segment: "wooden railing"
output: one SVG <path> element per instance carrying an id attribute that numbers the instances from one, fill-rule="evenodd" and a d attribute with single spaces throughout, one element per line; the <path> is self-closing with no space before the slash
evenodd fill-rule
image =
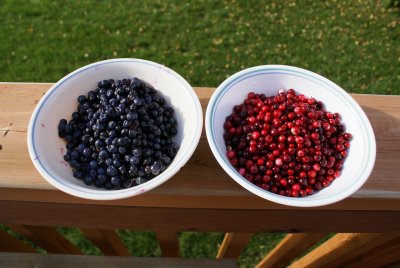
<path id="1" fill-rule="evenodd" d="M 365 185 L 349 198 L 338 203 L 318 208 L 296 208 L 283 206 L 258 198 L 242 188 L 225 174 L 213 157 L 204 134 L 192 158 L 178 174 L 159 187 L 145 194 L 127 199 L 111 201 L 97 201 L 80 199 L 56 190 L 43 179 L 34 168 L 28 155 L 26 141 L 27 127 L 31 113 L 41 97 L 52 84 L 10 83 L 0 83 L 0 222 L 19 236 L 0 230 L 0 251 L 7 252 L 31 253 L 37 250 L 25 241 L 29 240 L 51 254 L 65 254 L 76 256 L 83 253 L 58 232 L 55 227 L 76 227 L 107 256 L 130 256 L 129 252 L 116 233 L 114 229 L 150 230 L 155 231 L 164 257 L 179 257 L 178 232 L 183 231 L 226 232 L 215 260 L 207 264 L 203 261 L 202 266 L 218 265 L 225 267 L 235 263 L 227 259 L 237 259 L 254 233 L 263 232 L 282 232 L 289 233 L 256 267 L 366 267 L 394 266 L 400 264 L 400 166 L 400 96 L 352 95 L 365 111 L 373 126 L 377 142 L 377 159 L 373 172 Z M 210 88 L 195 88 L 204 110 L 214 89 Z M 18 258 L 8 253 L 1 253 L 0 258 L 10 262 L 37 258 L 22 254 Z M 309 252 L 309 248 L 331 233 L 337 234 Z M 117 257 L 109 260 L 101 259 L 102 262 L 130 262 L 132 258 Z M 196 267 L 197 263 L 193 262 L 189 266 Z M 168 258 L 158 264 L 172 260 Z M 183 264 L 174 259 L 176 265 Z M 41 258 L 44 254 L 34 254 Z"/>

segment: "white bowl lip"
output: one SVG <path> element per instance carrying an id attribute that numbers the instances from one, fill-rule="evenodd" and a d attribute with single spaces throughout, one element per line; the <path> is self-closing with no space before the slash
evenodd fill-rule
<path id="1" fill-rule="evenodd" d="M 373 130 L 368 118 L 360 106 L 346 91 L 336 84 L 328 79 L 316 73 L 297 67 L 285 65 L 262 65 L 245 69 L 238 72 L 229 77 L 219 85 L 211 97 L 207 107 L 205 118 L 205 127 L 207 139 L 211 149 L 215 157 L 221 166 L 228 174 L 232 178 L 243 187 L 261 198 L 284 205 L 298 207 L 314 207 L 328 205 L 342 200 L 350 196 L 362 186 L 371 174 L 376 158 L 376 142 Z M 299 76 L 320 84 L 330 89 L 337 94 L 353 109 L 357 119 L 364 130 L 362 135 L 370 142 L 365 159 L 364 169 L 360 168 L 357 178 L 350 187 L 334 196 L 328 197 L 322 197 L 318 199 L 308 200 L 307 197 L 303 198 L 297 198 L 282 196 L 272 193 L 261 188 L 244 179 L 221 155 L 214 138 L 215 134 L 215 130 L 212 124 L 213 118 L 215 115 L 216 103 L 220 100 L 223 93 L 229 90 L 234 84 L 251 76 L 264 73 L 289 74 Z"/>
<path id="2" fill-rule="evenodd" d="M 203 124 L 203 115 L 200 101 L 194 90 L 188 82 L 180 75 L 173 70 L 161 64 L 147 60 L 134 58 L 115 58 L 92 63 L 82 67 L 72 72 L 65 76 L 52 86 L 40 100 L 36 106 L 31 116 L 28 127 L 27 141 L 29 154 L 35 167 L 47 182 L 60 190 L 77 197 L 95 200 L 112 200 L 121 199 L 137 195 L 142 194 L 160 185 L 172 177 L 185 165 L 192 155 L 198 145 L 201 135 Z M 119 63 L 121 62 L 125 63 L 128 62 L 151 65 L 164 71 L 173 76 L 187 91 L 191 96 L 197 113 L 193 118 L 196 122 L 195 132 L 193 140 L 179 163 L 173 163 L 161 174 L 145 183 L 127 189 L 115 190 L 89 189 L 66 182 L 51 175 L 40 161 L 40 156 L 36 152 L 35 143 L 33 138 L 35 123 L 41 109 L 46 102 L 49 96 L 55 92 L 63 83 L 81 72 L 106 64 Z"/>

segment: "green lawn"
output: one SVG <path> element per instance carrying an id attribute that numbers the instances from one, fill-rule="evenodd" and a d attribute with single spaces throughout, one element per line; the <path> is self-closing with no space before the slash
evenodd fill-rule
<path id="1" fill-rule="evenodd" d="M 14 1 L 0 1 L 0 81 L 54 82 L 75 69 L 95 61 L 119 57 L 143 58 L 161 63 L 177 71 L 194 86 L 217 86 L 228 76 L 244 68 L 265 64 L 286 64 L 305 68 L 324 75 L 341 86 L 349 92 L 383 94 L 400 94 L 400 9 L 387 9 L 389 1 L 311 1 L 270 1 L 266 4 L 261 1 L 187 1 L 122 1 Z M 180 237 L 183 257 L 214 257 L 223 235 L 219 233 L 182 233 Z M 154 234 L 145 232 L 119 231 L 120 235 L 133 254 L 139 256 L 160 256 L 160 250 L 156 243 Z M 252 266 L 275 244 L 282 238 L 283 234 L 257 234 L 239 260 L 243 267 Z M 84 239 L 77 229 L 63 229 L 59 230 L 87 253 L 98 255 L 99 251 Z"/>

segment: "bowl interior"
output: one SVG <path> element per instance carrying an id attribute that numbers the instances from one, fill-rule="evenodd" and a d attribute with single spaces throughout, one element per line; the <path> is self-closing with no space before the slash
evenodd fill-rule
<path id="1" fill-rule="evenodd" d="M 221 165 L 231 177 L 248 190 L 266 199 L 287 205 L 304 206 L 313 206 L 329 204 L 343 199 L 359 188 L 369 176 L 375 159 L 375 140 L 370 123 L 359 105 L 342 89 L 330 81 L 323 77 L 303 69 L 286 66 L 261 66 L 242 71 L 227 79 L 217 90 L 214 94 L 207 109 L 206 124 L 207 136 L 214 154 Z M 348 156 L 345 161 L 341 176 L 334 181 L 330 186 L 313 195 L 301 198 L 283 197 L 264 190 L 249 182 L 244 178 L 231 166 L 226 155 L 226 150 L 223 138 L 223 124 L 227 116 L 231 114 L 233 106 L 242 103 L 249 91 L 266 94 L 267 96 L 276 95 L 279 89 L 287 90 L 291 88 L 307 96 L 316 98 L 324 103 L 328 111 L 340 113 L 346 131 L 353 135 Z"/>
<path id="2" fill-rule="evenodd" d="M 176 173 L 186 162 L 194 150 L 200 137 L 202 122 L 202 111 L 198 98 L 188 83 L 181 77 L 173 71 L 161 65 L 143 60 L 129 59 L 120 59 L 101 62 L 86 66 L 68 75 L 52 87 L 39 103 L 31 119 L 30 132 L 28 140 L 31 155 L 35 165 L 46 179 L 57 187 L 75 195 L 96 199 L 111 199 L 129 196 L 144 192 L 160 184 Z M 144 184 L 127 189 L 110 191 L 101 189 L 86 185 L 72 176 L 71 168 L 63 159 L 66 150 L 64 141 L 58 137 L 57 129 L 58 123 L 61 118 L 71 119 L 71 115 L 77 108 L 77 97 L 96 88 L 98 81 L 105 79 L 120 79 L 138 77 L 156 88 L 165 98 L 167 103 L 174 108 L 176 118 L 178 122 L 178 133 L 175 139 L 180 148 L 173 162 L 162 174 Z"/>

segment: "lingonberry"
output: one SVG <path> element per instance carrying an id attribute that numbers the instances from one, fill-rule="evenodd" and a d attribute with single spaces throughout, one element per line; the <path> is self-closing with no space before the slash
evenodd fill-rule
<path id="1" fill-rule="evenodd" d="M 276 96 L 267 97 L 263 94 L 249 93 L 243 103 L 234 107 L 232 114 L 227 117 L 223 127 L 225 131 L 224 140 L 227 147 L 227 156 L 232 165 L 249 181 L 265 190 L 281 195 L 293 197 L 302 197 L 311 195 L 325 187 L 329 186 L 340 174 L 352 137 L 351 133 L 346 133 L 339 114 L 326 111 L 322 102 L 301 94 L 297 95 L 293 88 L 286 91 L 280 90 Z"/>

